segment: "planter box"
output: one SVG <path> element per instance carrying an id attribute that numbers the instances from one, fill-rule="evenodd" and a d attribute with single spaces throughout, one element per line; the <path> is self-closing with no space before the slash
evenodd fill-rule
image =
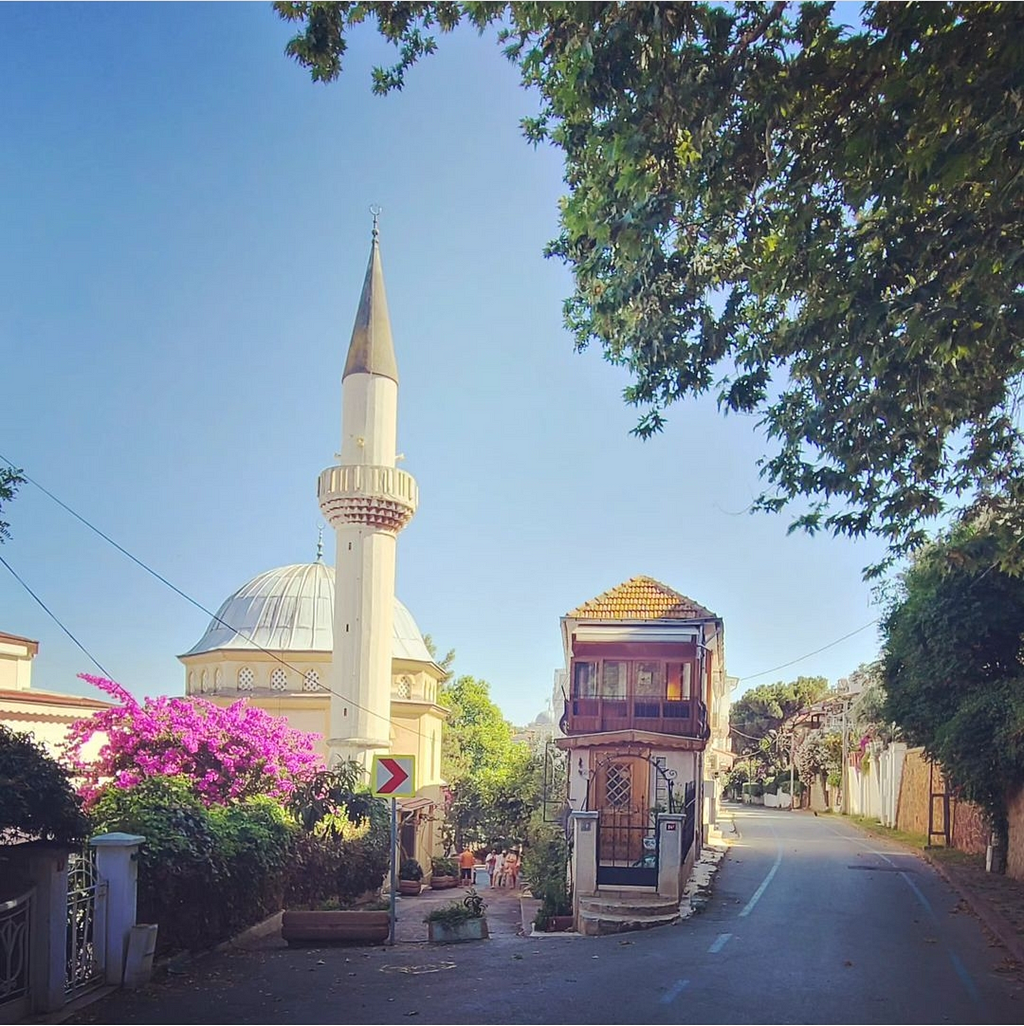
<path id="1" fill-rule="evenodd" d="M 430 884 L 431 888 L 437 890 L 453 888 L 457 886 L 459 880 L 454 876 L 432 876 Z"/>
<path id="2" fill-rule="evenodd" d="M 411 880 L 402 880 L 401 878 L 398 882 L 398 893 L 407 896 L 417 896 L 421 893 L 422 887 L 421 881 Z"/>
<path id="3" fill-rule="evenodd" d="M 489 937 L 486 918 L 473 918 L 453 926 L 438 922 L 428 921 L 428 940 L 433 943 L 459 943 L 485 939 Z"/>
<path id="4" fill-rule="evenodd" d="M 281 936 L 291 946 L 306 944 L 343 943 L 382 943 L 387 939 L 389 932 L 389 911 L 336 910 L 332 911 L 310 910 L 285 910 L 282 916 Z"/>

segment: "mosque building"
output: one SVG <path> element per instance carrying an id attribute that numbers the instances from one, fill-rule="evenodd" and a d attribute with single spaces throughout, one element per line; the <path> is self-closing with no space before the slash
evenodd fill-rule
<path id="1" fill-rule="evenodd" d="M 249 580 L 223 602 L 201 639 L 179 658 L 185 667 L 186 692 L 226 706 L 242 697 L 271 714 L 285 717 L 293 728 L 322 735 L 321 751 L 329 763 L 353 759 L 368 769 L 374 754 L 416 755 L 417 797 L 402 800 L 402 854 L 427 861 L 440 832 L 431 811 L 442 803 L 441 738 L 447 711 L 436 700 L 444 672 L 434 660 L 409 610 L 394 596 L 397 536 L 415 513 L 419 492 L 414 477 L 396 466 L 398 380 L 375 217 L 370 258 L 342 377 L 342 440 L 337 464 L 322 471 L 317 485 L 321 511 L 336 534 L 336 568 L 324 563 L 318 550 L 316 561 L 271 569 Z"/>

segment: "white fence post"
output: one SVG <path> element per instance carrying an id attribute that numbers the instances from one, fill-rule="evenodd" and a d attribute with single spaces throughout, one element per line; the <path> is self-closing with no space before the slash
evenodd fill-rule
<path id="1" fill-rule="evenodd" d="M 657 895 L 677 902 L 681 896 L 683 884 L 682 873 L 685 856 L 689 854 L 682 851 L 682 841 L 686 816 L 682 814 L 657 814 L 658 850 L 658 872 Z M 698 843 L 695 835 L 694 844 Z"/>
<path id="2" fill-rule="evenodd" d="M 109 833 L 92 838 L 90 843 L 96 850 L 96 865 L 99 878 L 107 883 L 104 923 L 96 925 L 104 929 L 106 960 L 106 983 L 119 986 L 123 983 L 126 952 L 131 930 L 136 921 L 137 903 L 137 855 L 139 847 L 145 840 L 144 836 L 122 833 Z"/>
<path id="3" fill-rule="evenodd" d="M 572 863 L 573 895 L 573 912 L 578 924 L 579 901 L 581 895 L 593 895 L 597 889 L 597 849 L 598 811 L 571 812 L 570 817 L 573 836 Z"/>

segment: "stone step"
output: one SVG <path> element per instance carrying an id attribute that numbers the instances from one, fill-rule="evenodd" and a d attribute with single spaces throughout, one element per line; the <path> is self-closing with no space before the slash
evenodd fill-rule
<path id="1" fill-rule="evenodd" d="M 637 918 L 678 914 L 679 910 L 679 902 L 664 898 L 653 900 L 640 901 L 630 898 L 608 897 L 601 895 L 592 898 L 580 897 L 580 911 L 597 915 L 630 916 Z"/>
<path id="2" fill-rule="evenodd" d="M 679 919 L 678 907 L 672 914 L 641 916 L 605 913 L 598 914 L 582 911 L 580 917 L 580 932 L 587 936 L 596 936 L 647 929 L 672 924 Z"/>

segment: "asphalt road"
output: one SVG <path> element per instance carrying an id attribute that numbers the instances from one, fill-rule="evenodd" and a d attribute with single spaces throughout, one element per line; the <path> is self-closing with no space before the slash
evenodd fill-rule
<path id="1" fill-rule="evenodd" d="M 747 807 L 733 807 L 738 835 L 715 880 L 714 897 L 702 914 L 680 924 L 647 932 L 592 939 L 561 936 L 495 939 L 485 943 L 447 947 L 408 945 L 390 952 L 380 949 L 271 950 L 214 955 L 182 977 L 171 977 L 137 994 L 117 994 L 86 1009 L 74 1022 L 123 1023 L 605 1023 L 1020 1023 L 1024 1009 L 1024 986 L 1019 970 L 1006 965 L 1004 949 L 991 946 L 977 920 L 959 904 L 956 894 L 920 858 L 863 833 L 838 818 Z"/>

